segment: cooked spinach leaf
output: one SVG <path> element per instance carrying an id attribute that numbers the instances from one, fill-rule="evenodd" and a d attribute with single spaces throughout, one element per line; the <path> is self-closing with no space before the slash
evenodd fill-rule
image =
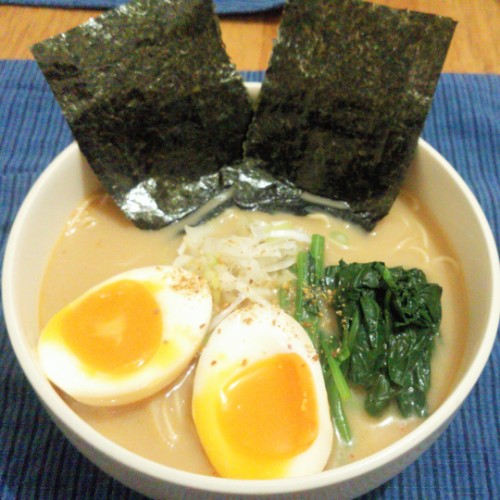
<path id="1" fill-rule="evenodd" d="M 338 352 L 339 343 L 338 338 L 324 331 L 323 319 L 330 300 L 330 296 L 324 285 L 324 237 L 315 233 L 312 237 L 309 250 L 299 252 L 294 270 L 296 279 L 292 285 L 280 289 L 279 298 L 281 307 L 295 318 L 304 328 L 308 333 L 319 356 L 329 400 L 331 414 L 340 437 L 346 443 L 350 442 L 352 438 L 350 428 L 345 415 L 342 402 L 350 398 L 351 394 L 343 373 L 340 367 L 340 359 L 332 354 Z"/>
<path id="2" fill-rule="evenodd" d="M 334 291 L 332 304 L 337 315 L 342 345 L 350 353 L 341 365 L 348 381 L 366 389 L 365 409 L 372 415 L 379 415 L 392 401 L 396 402 L 402 414 L 406 417 L 412 415 L 423 416 L 427 415 L 426 395 L 430 385 L 431 367 L 431 356 L 435 338 L 438 334 L 441 318 L 441 287 L 436 284 L 428 283 L 424 273 L 417 269 L 389 268 L 380 262 L 363 264 L 342 262 L 337 266 L 325 268 L 325 287 Z"/>
<path id="3" fill-rule="evenodd" d="M 381 262 L 347 264 L 342 260 L 338 265 L 324 267 L 324 237 L 314 234 L 308 251 L 300 251 L 293 269 L 296 279 L 279 291 L 280 306 L 299 321 L 308 333 L 318 353 L 322 367 L 333 419 L 340 437 L 345 442 L 351 442 L 351 431 L 342 405 L 350 396 L 349 385 L 361 387 L 365 393 L 365 409 L 370 415 L 379 416 L 393 401 L 397 404 L 402 416 L 427 416 L 426 396 L 430 386 L 432 352 L 441 321 L 441 286 L 428 282 L 424 273 L 418 269 L 389 268 Z"/>

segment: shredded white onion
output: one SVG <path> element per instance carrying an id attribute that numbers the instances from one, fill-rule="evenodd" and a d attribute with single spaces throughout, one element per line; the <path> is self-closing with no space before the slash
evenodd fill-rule
<path id="1" fill-rule="evenodd" d="M 311 234 L 293 228 L 289 222 L 279 221 L 268 222 L 259 221 L 250 223 L 242 230 L 243 236 L 217 237 L 215 228 L 209 224 L 196 227 L 186 227 L 184 238 L 178 250 L 178 256 L 174 262 L 174 266 L 185 268 L 205 277 L 212 291 L 216 312 L 212 322 L 212 328 L 246 299 L 261 303 L 272 302 L 277 289 L 292 278 L 290 268 L 295 264 L 297 253 L 310 244 Z"/>

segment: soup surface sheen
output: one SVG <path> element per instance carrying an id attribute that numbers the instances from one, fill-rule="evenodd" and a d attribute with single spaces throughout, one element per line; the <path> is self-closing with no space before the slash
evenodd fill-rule
<path id="1" fill-rule="evenodd" d="M 370 234 L 344 221 L 321 214 L 299 217 L 286 214 L 273 215 L 229 209 L 208 223 L 216 236 L 244 235 L 248 223 L 258 220 L 270 221 L 275 220 L 286 221 L 294 227 L 310 234 L 319 233 L 326 237 L 326 265 L 336 263 L 341 259 L 350 262 L 384 261 L 388 266 L 418 267 L 424 271 L 429 281 L 438 283 L 443 287 L 441 336 L 437 339 L 432 364 L 432 383 L 428 398 L 429 412 L 434 411 L 447 396 L 461 361 L 467 325 L 466 304 L 462 274 L 452 250 L 427 211 L 413 194 L 403 191 L 396 201 L 389 215 Z M 74 212 L 55 247 L 45 274 L 40 299 L 40 326 L 44 326 L 52 315 L 92 286 L 118 273 L 138 267 L 173 262 L 182 239 L 178 226 L 158 231 L 142 231 L 126 220 L 107 195 L 99 194 L 82 203 Z M 213 475 L 214 471 L 207 459 L 199 442 L 191 415 L 191 396 L 194 368 L 193 362 L 187 371 L 173 384 L 154 396 L 134 404 L 119 407 L 105 408 L 86 406 L 62 394 L 68 405 L 84 420 L 101 433 L 122 446 L 149 459 L 183 470 Z M 379 418 L 370 417 L 364 410 L 361 394 L 356 394 L 344 405 L 354 438 L 351 447 L 335 442 L 327 468 L 334 467 L 360 459 L 389 445 L 418 426 L 420 418 L 402 419 L 394 407 Z"/>

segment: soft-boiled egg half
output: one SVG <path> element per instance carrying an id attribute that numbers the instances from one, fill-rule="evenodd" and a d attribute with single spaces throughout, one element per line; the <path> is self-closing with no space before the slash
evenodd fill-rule
<path id="1" fill-rule="evenodd" d="M 277 307 L 253 304 L 229 314 L 212 333 L 201 354 L 195 373 L 192 407 L 193 419 L 204 450 L 218 474 L 227 478 L 250 479 L 266 479 L 299 476 L 319 472 L 325 467 L 332 449 L 333 429 L 326 390 L 319 360 L 308 334 L 293 318 Z"/>
<path id="2" fill-rule="evenodd" d="M 134 402 L 151 395 L 170 383 L 185 370 L 198 350 L 204 337 L 211 319 L 212 301 L 209 287 L 203 279 L 187 271 L 167 266 L 154 266 L 128 271 L 115 276 L 92 288 L 60 311 L 48 322 L 41 334 L 38 345 L 39 359 L 48 379 L 78 401 L 92 405 L 102 405 L 107 406 Z"/>

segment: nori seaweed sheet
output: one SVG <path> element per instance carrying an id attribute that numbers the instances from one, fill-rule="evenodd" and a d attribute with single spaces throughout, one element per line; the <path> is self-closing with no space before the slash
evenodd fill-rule
<path id="1" fill-rule="evenodd" d="M 243 141 L 252 115 L 252 106 L 241 78 L 229 60 L 221 39 L 219 25 L 210 0 L 136 0 L 100 16 L 74 29 L 35 45 L 32 51 L 61 107 L 80 148 L 105 188 L 128 217 L 140 228 L 156 229 L 178 220 L 202 205 L 226 187 L 218 169 L 241 159 Z"/>
<path id="2" fill-rule="evenodd" d="M 256 113 L 247 137 L 245 156 L 262 161 L 262 166 L 271 176 L 318 196 L 346 202 L 350 208 L 335 214 L 353 220 L 369 230 L 388 212 L 399 190 L 415 150 L 420 133 L 429 110 L 438 79 L 456 23 L 449 18 L 403 10 L 397 10 L 356 0 L 290 0 L 285 7 L 278 38 L 262 88 Z M 281 208 L 280 198 L 276 198 L 276 205 Z"/>

